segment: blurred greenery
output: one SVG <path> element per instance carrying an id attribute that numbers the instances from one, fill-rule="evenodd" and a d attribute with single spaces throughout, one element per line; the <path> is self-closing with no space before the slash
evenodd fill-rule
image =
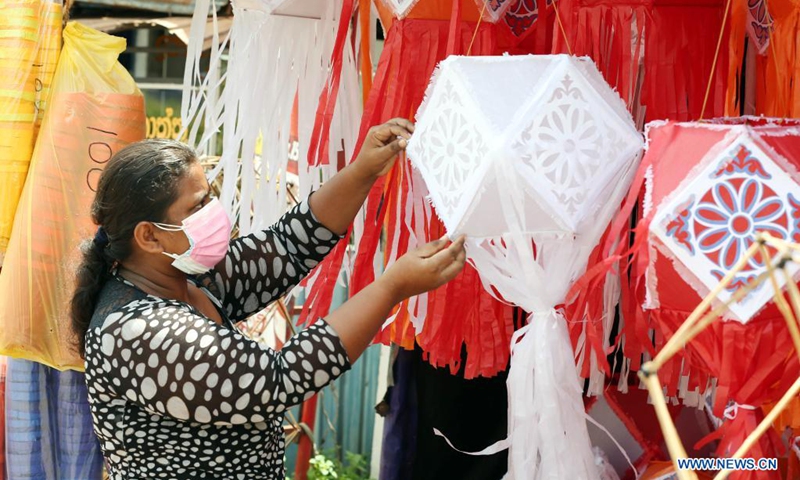
<path id="1" fill-rule="evenodd" d="M 309 463 L 308 480 L 371 480 L 369 474 L 368 463 L 366 459 L 361 455 L 350 452 L 344 452 L 344 462 L 339 460 L 339 456 L 336 451 L 331 452 L 318 453 L 311 458 Z M 288 475 L 285 480 L 292 480 Z"/>

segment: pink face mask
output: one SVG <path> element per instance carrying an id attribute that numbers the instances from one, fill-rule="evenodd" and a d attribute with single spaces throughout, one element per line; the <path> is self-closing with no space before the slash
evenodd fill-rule
<path id="1" fill-rule="evenodd" d="M 152 223 L 157 227 L 166 231 L 183 231 L 190 243 L 189 249 L 181 254 L 162 252 L 174 260 L 171 265 L 187 274 L 196 275 L 206 273 L 223 260 L 228 250 L 231 233 L 231 223 L 221 203 L 215 198 L 199 210 L 182 221 L 182 226 L 158 223 Z"/>

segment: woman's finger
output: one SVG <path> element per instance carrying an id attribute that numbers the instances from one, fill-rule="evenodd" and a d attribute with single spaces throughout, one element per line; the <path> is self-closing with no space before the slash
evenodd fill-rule
<path id="1" fill-rule="evenodd" d="M 390 139 L 399 137 L 407 140 L 411 138 L 411 132 L 405 128 L 401 126 L 393 125 L 382 125 L 376 132 L 376 136 L 381 142 L 385 142 L 390 140 Z"/>
<path id="2" fill-rule="evenodd" d="M 463 263 L 453 263 L 444 269 L 441 273 L 442 284 L 446 283 L 454 279 L 463 269 L 465 264 Z"/>
<path id="3" fill-rule="evenodd" d="M 464 252 L 464 247 L 466 239 L 465 235 L 460 235 L 448 248 L 452 250 L 450 251 L 457 252 Z"/>
<path id="4" fill-rule="evenodd" d="M 446 248 L 440 251 L 430 258 L 433 261 L 437 268 L 441 270 L 445 268 L 452 263 L 457 262 L 459 251 L 463 250 L 464 238 L 462 236 Z"/>
<path id="5" fill-rule="evenodd" d="M 407 140 L 403 139 L 399 139 L 394 141 L 389 144 L 384 146 L 377 149 L 377 153 L 387 162 L 393 160 L 400 152 L 404 151 L 407 146 Z M 384 166 L 384 168 L 389 165 L 387 163 Z"/>
<path id="6" fill-rule="evenodd" d="M 387 124 L 391 124 L 400 126 L 406 129 L 413 134 L 414 128 L 414 123 L 404 118 L 394 118 L 386 122 Z"/>
<path id="7" fill-rule="evenodd" d="M 466 254 L 463 250 L 457 254 L 457 258 L 443 269 L 441 272 L 441 277 L 446 281 L 452 280 L 459 272 L 463 269 L 466 262 Z"/>
<path id="8" fill-rule="evenodd" d="M 428 243 L 418 248 L 417 252 L 421 258 L 429 258 L 434 256 L 446 248 L 449 241 L 448 237 L 445 235 L 439 239 Z"/>

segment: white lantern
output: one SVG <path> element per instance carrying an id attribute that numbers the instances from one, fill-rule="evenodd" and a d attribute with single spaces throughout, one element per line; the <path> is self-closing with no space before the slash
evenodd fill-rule
<path id="1" fill-rule="evenodd" d="M 587 432 L 578 376 L 565 320 L 556 307 L 563 302 L 572 283 L 585 271 L 588 258 L 624 197 L 642 152 L 642 139 L 620 97 L 607 85 L 590 59 L 559 55 L 551 56 L 451 57 L 440 64 L 417 117 L 416 131 L 408 147 L 408 155 L 426 182 L 432 202 L 451 237 L 466 234 L 468 258 L 475 266 L 488 291 L 533 313 L 528 324 L 516 333 L 512 342 L 512 364 L 509 376 L 509 437 L 502 445 L 510 446 L 509 471 L 512 478 L 598 478 Z"/>

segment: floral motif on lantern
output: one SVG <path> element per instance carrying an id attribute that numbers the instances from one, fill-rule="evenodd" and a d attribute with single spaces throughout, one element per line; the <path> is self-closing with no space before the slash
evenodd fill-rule
<path id="1" fill-rule="evenodd" d="M 475 0 L 478 6 L 478 9 L 486 15 L 483 17 L 492 22 L 498 21 L 505 13 L 508 9 L 516 0 Z"/>
<path id="2" fill-rule="evenodd" d="M 795 243 L 800 243 L 800 200 L 791 193 L 788 196 L 788 200 L 790 212 L 790 219 L 792 226 L 791 230 L 792 234 L 791 241 Z"/>
<path id="3" fill-rule="evenodd" d="M 759 160 L 753 156 L 752 152 L 742 145 L 740 145 L 736 154 L 723 160 L 720 164 L 717 170 L 713 174 L 714 178 L 718 178 L 737 173 L 744 173 L 757 176 L 763 179 L 770 179 L 771 177 L 767 173 Z"/>
<path id="4" fill-rule="evenodd" d="M 735 179 L 722 181 L 707 192 L 699 202 L 695 214 L 694 230 L 700 252 L 720 268 L 710 271 L 719 281 L 737 263 L 754 242 L 757 233 L 766 232 L 777 238 L 784 239 L 788 238 L 788 222 L 787 213 L 783 203 L 777 193 L 758 179 Z M 763 258 L 758 255 L 751 258 L 742 271 L 745 275 L 745 282 L 756 275 L 765 265 Z M 737 286 L 731 285 L 728 290 L 736 290 Z"/>
<path id="5" fill-rule="evenodd" d="M 507 25 L 515 36 L 520 37 L 530 29 L 536 21 L 539 15 L 538 4 L 538 0 L 515 0 L 506 12 L 504 19 Z"/>
<path id="6" fill-rule="evenodd" d="M 438 191 L 441 201 L 439 208 L 446 212 L 452 212 L 456 207 L 468 178 L 476 171 L 481 154 L 485 154 L 488 149 L 474 125 L 462 113 L 463 101 L 455 90 L 451 81 L 445 80 L 443 84 L 442 96 L 438 98 L 437 104 L 432 106 L 432 110 L 436 111 L 436 115 L 431 124 L 431 128 L 424 132 L 423 149 L 431 175 L 439 185 Z"/>
<path id="7" fill-rule="evenodd" d="M 674 239 L 678 244 L 687 249 L 690 254 L 694 255 L 695 251 L 690 225 L 693 205 L 694 205 L 694 197 L 691 195 L 687 204 L 680 206 L 676 209 L 674 217 L 666 224 L 666 234 Z"/>
<path id="8" fill-rule="evenodd" d="M 770 31 L 773 21 L 767 8 L 767 0 L 748 0 L 748 7 L 747 30 L 752 40 L 755 44 L 759 53 L 763 54 L 766 50 L 769 42 Z"/>
<path id="9" fill-rule="evenodd" d="M 588 181 L 597 174 L 601 166 L 601 158 L 599 154 L 603 149 L 606 141 L 612 149 L 617 142 L 617 138 L 613 129 L 604 130 L 594 114 L 579 88 L 574 85 L 574 81 L 567 75 L 562 79 L 559 87 L 555 89 L 541 115 L 523 131 L 519 142 L 513 146 L 523 153 L 521 158 L 523 166 L 533 171 L 550 185 L 552 193 L 567 212 L 572 215 L 581 210 L 588 198 L 585 186 Z"/>

